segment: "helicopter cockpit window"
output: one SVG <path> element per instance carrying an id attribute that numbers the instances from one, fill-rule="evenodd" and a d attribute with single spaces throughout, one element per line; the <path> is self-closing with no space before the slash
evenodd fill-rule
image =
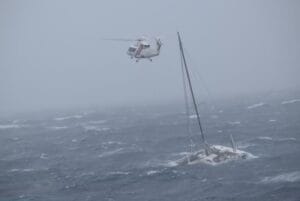
<path id="1" fill-rule="evenodd" d="M 131 47 L 127 50 L 130 52 L 135 52 L 136 50 L 136 48 L 132 47 Z"/>

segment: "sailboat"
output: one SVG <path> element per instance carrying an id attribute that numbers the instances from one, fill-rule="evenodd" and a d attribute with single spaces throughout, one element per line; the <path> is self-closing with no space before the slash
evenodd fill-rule
<path id="1" fill-rule="evenodd" d="M 190 74 L 189 67 L 188 69 L 186 58 L 184 53 L 183 44 L 179 32 L 176 33 L 178 38 L 181 62 L 182 71 L 185 95 L 185 100 L 187 105 L 188 92 L 191 97 L 193 104 L 193 108 L 195 113 L 200 135 L 202 146 L 203 149 L 197 150 L 196 151 L 192 150 L 183 158 L 176 161 L 177 164 L 182 165 L 187 164 L 204 163 L 212 165 L 216 165 L 230 161 L 240 159 L 244 159 L 253 158 L 253 155 L 247 152 L 237 149 L 236 144 L 234 140 L 232 135 L 230 135 L 231 147 L 228 147 L 220 145 L 212 145 L 207 143 L 200 117 L 198 108 L 194 92 Z"/>

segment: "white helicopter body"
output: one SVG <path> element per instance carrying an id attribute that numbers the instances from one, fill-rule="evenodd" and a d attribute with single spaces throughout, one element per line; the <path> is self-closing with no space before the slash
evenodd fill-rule
<path id="1" fill-rule="evenodd" d="M 155 47 L 152 47 L 147 41 L 143 40 L 139 41 L 135 44 L 130 46 L 127 52 L 128 55 L 132 58 L 136 58 L 136 61 L 143 58 L 149 59 L 151 62 L 152 60 L 151 58 L 159 55 L 160 53 L 160 49 L 162 44 L 159 39 L 154 39 L 156 40 L 156 44 Z"/>
<path id="2" fill-rule="evenodd" d="M 127 51 L 127 55 L 129 55 L 132 59 L 135 58 L 137 63 L 140 59 L 148 59 L 151 61 L 152 61 L 152 57 L 158 56 L 160 53 L 160 51 L 162 44 L 160 40 L 161 39 L 155 38 L 155 44 L 150 44 L 150 40 L 144 37 L 141 38 L 137 39 L 108 39 L 106 40 L 123 41 L 136 41 L 136 43 L 130 46 Z"/>

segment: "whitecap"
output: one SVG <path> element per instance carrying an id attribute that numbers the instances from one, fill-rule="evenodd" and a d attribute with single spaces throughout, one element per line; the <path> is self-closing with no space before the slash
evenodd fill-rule
<path id="1" fill-rule="evenodd" d="M 107 141 L 109 142 L 104 142 L 101 144 L 106 145 L 123 145 L 124 143 L 123 142 L 115 141 Z"/>
<path id="2" fill-rule="evenodd" d="M 238 144 L 238 148 L 245 149 L 252 146 L 257 146 L 255 144 L 247 143 L 240 143 L 242 144 Z"/>
<path id="3" fill-rule="evenodd" d="M 51 126 L 53 127 L 48 127 L 49 129 L 54 130 L 61 130 L 69 128 L 66 126 Z"/>
<path id="4" fill-rule="evenodd" d="M 90 125 L 87 125 L 83 126 L 86 132 L 87 131 L 99 131 L 97 132 L 107 131 L 111 129 L 107 127 L 99 127 Z"/>
<path id="5" fill-rule="evenodd" d="M 129 172 L 115 171 L 113 172 L 109 172 L 108 175 L 128 175 L 131 173 Z"/>
<path id="6" fill-rule="evenodd" d="M 96 173 L 92 171 L 90 172 L 84 172 L 79 175 L 79 177 L 92 176 L 96 175 L 94 174 Z"/>
<path id="7" fill-rule="evenodd" d="M 261 102 L 260 103 L 254 104 L 247 107 L 247 109 L 252 109 L 266 105 L 265 103 Z"/>
<path id="8" fill-rule="evenodd" d="M 13 124 L 7 124 L 5 125 L 0 125 L 0 129 L 4 130 L 5 129 L 11 129 L 25 127 L 23 125 Z"/>
<path id="9" fill-rule="evenodd" d="M 228 122 L 228 124 L 233 125 L 238 125 L 242 123 L 239 121 L 234 121 L 232 122 Z"/>
<path id="10" fill-rule="evenodd" d="M 202 182 L 206 182 L 208 180 L 205 178 L 200 181 Z"/>
<path id="11" fill-rule="evenodd" d="M 83 117 L 82 115 L 72 115 L 72 116 L 58 117 L 54 118 L 54 120 L 59 121 L 61 121 L 71 119 L 79 119 Z"/>
<path id="12" fill-rule="evenodd" d="M 8 171 L 11 172 L 31 172 L 36 170 L 31 168 L 19 169 L 15 168 Z"/>
<path id="13" fill-rule="evenodd" d="M 190 115 L 189 118 L 192 119 L 196 119 L 197 117 L 197 115 L 195 113 L 194 115 Z"/>
<path id="14" fill-rule="evenodd" d="M 175 167 L 179 165 L 180 164 L 176 161 L 167 161 L 167 162 L 163 164 L 163 166 L 168 167 Z"/>
<path id="15" fill-rule="evenodd" d="M 276 140 L 278 141 L 295 141 L 298 139 L 291 137 L 289 138 L 280 138 Z"/>
<path id="16" fill-rule="evenodd" d="M 276 122 L 278 120 L 273 119 L 269 119 L 269 122 Z"/>
<path id="17" fill-rule="evenodd" d="M 44 153 L 43 152 L 40 156 L 41 159 L 48 159 L 48 155 Z"/>
<path id="18" fill-rule="evenodd" d="M 273 138 L 266 136 L 261 136 L 259 137 L 258 138 L 258 139 L 263 140 L 273 140 Z"/>
<path id="19" fill-rule="evenodd" d="M 146 173 L 148 176 L 153 175 L 159 173 L 160 173 L 160 171 L 152 170 L 148 171 Z"/>
<path id="20" fill-rule="evenodd" d="M 300 181 L 300 171 L 297 171 L 293 172 L 285 173 L 274 176 L 269 177 L 265 177 L 260 181 L 263 183 L 271 183 L 288 182 L 295 182 Z"/>
<path id="21" fill-rule="evenodd" d="M 291 100 L 284 101 L 280 104 L 290 104 L 298 102 L 300 102 L 300 99 L 293 99 Z"/>
<path id="22" fill-rule="evenodd" d="M 296 141 L 297 139 L 292 137 L 286 138 L 280 138 L 274 139 L 270 137 L 264 136 L 260 136 L 262 137 L 258 137 L 258 139 L 263 140 L 275 141 L 279 142 L 286 141 Z"/>
<path id="23" fill-rule="evenodd" d="M 101 158 L 113 155 L 119 153 L 124 149 L 122 148 L 120 148 L 118 149 L 106 152 L 103 153 L 98 155 L 99 158 Z"/>
<path id="24" fill-rule="evenodd" d="M 178 156 L 185 156 L 190 154 L 190 152 L 181 152 L 179 153 L 175 153 L 171 155 Z"/>

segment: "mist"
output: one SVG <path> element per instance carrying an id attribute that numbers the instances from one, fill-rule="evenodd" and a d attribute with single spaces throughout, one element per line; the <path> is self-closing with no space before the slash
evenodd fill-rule
<path id="1" fill-rule="evenodd" d="M 123 1 L 40 1 L 36 0 L 22 1 L 1 0 L 0 8 L 0 113 L 8 113 L 56 108 L 97 106 L 102 107 L 124 105 L 163 103 L 181 100 L 183 95 L 178 44 L 176 36 L 177 31 L 181 32 L 190 68 L 201 76 L 201 80 L 195 81 L 197 89 L 203 90 L 203 83 L 218 98 L 226 94 L 233 95 L 274 90 L 287 90 L 291 88 L 299 89 L 300 83 L 300 37 L 300 2 L 296 0 L 282 1 L 173 1 L 169 0 L 163 1 L 154 0 L 150 1 L 133 0 Z M 142 60 L 137 63 L 126 55 L 127 49 L 131 43 L 121 43 L 101 40 L 104 38 L 136 38 L 142 36 L 161 37 L 163 44 L 160 56 L 153 58 L 153 62 Z"/>

